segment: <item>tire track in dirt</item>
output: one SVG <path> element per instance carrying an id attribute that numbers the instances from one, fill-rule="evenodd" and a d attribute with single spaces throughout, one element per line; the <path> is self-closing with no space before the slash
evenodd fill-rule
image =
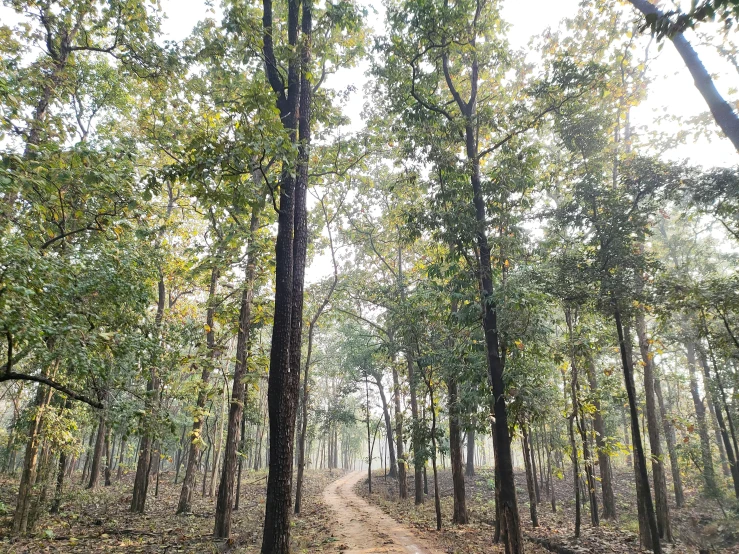
<path id="1" fill-rule="evenodd" d="M 441 550 L 434 549 L 426 545 L 408 529 L 384 513 L 378 508 L 369 504 L 355 493 L 353 488 L 367 473 L 359 471 L 348 474 L 328 485 L 323 493 L 323 500 L 333 513 L 333 519 L 331 523 L 335 536 L 338 540 L 338 549 L 349 554 L 373 554 L 377 553 L 402 554 L 443 554 Z"/>

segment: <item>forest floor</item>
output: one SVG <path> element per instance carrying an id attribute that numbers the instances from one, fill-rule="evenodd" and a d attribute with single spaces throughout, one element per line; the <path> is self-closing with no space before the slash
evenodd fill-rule
<path id="1" fill-rule="evenodd" d="M 155 483 L 150 484 L 146 515 L 129 513 L 133 475 L 129 474 L 109 487 L 99 487 L 94 491 L 83 490 L 79 485 L 79 474 L 73 478 L 74 485 L 67 491 L 59 515 L 43 514 L 31 536 L 16 539 L 9 536 L 18 485 L 17 479 L 0 477 L 0 552 L 11 554 L 62 553 L 115 553 L 200 554 L 226 552 L 249 554 L 260 552 L 266 485 L 266 472 L 249 472 L 242 483 L 241 506 L 233 515 L 231 544 L 213 540 L 215 497 L 201 496 L 199 489 L 193 497 L 193 514 L 175 516 L 181 485 L 173 485 L 173 474 L 161 473 L 158 497 L 154 496 Z M 322 500 L 322 491 L 341 475 L 342 471 L 308 470 L 305 476 L 303 511 L 299 517 L 293 517 L 292 532 L 293 551 L 297 553 L 336 552 L 338 539 L 333 536 L 329 523 L 330 511 Z"/>
<path id="2" fill-rule="evenodd" d="M 397 501 L 397 482 L 384 478 L 381 470 L 373 474 L 373 494 L 369 496 L 366 477 L 359 482 L 356 489 L 360 496 L 379 507 L 388 515 L 410 528 L 428 544 L 446 554 L 469 554 L 503 552 L 502 548 L 491 547 L 495 516 L 493 497 L 494 480 L 492 469 L 478 469 L 474 478 L 466 478 L 466 495 L 470 524 L 463 526 L 452 525 L 453 501 L 451 470 L 439 471 L 443 524 L 442 530 L 437 533 L 433 493 L 433 475 L 428 471 L 429 494 L 422 505 L 414 506 L 414 484 L 411 474 L 408 479 L 408 499 L 402 502 Z M 615 489 L 618 517 L 614 522 L 601 521 L 599 528 L 591 527 L 588 506 L 583 507 L 581 537 L 574 539 L 574 497 L 572 479 L 554 479 L 557 513 L 552 513 L 550 500 L 542 489 L 542 502 L 538 506 L 539 528 L 532 528 L 524 474 L 516 474 L 519 508 L 528 552 L 549 552 L 544 547 L 562 552 L 585 552 L 622 554 L 642 552 L 639 544 L 633 473 L 631 468 L 619 468 L 614 470 Z M 718 553 L 739 553 L 739 515 L 726 508 L 726 518 L 717 502 L 701 498 L 694 490 L 686 490 L 689 505 L 679 510 L 670 505 L 673 534 L 676 539 L 674 544 L 664 543 L 664 553 L 696 553 L 701 549 Z"/>
<path id="3" fill-rule="evenodd" d="M 92 491 L 82 489 L 76 475 L 57 516 L 43 514 L 30 537 L 14 538 L 9 533 L 17 491 L 17 479 L 0 477 L 0 552 L 12 554 L 61 553 L 231 553 L 256 554 L 260 549 L 266 484 L 266 472 L 249 472 L 242 483 L 241 509 L 234 513 L 231 542 L 213 541 L 214 498 L 195 493 L 192 515 L 175 516 L 180 485 L 173 485 L 173 474 L 161 474 L 158 496 L 154 496 L 155 483 L 151 484 L 146 514 L 131 514 L 128 510 L 131 498 L 132 473 L 113 485 Z M 472 523 L 463 527 L 451 525 L 452 487 L 450 470 L 439 472 L 442 497 L 443 530 L 436 532 L 433 494 L 420 507 L 413 504 L 413 480 L 409 478 L 409 500 L 397 502 L 397 483 L 376 471 L 373 478 L 373 494 L 368 496 L 366 472 L 343 475 L 341 471 L 307 470 L 302 515 L 293 518 L 292 537 L 294 553 L 334 552 L 353 553 L 472 554 L 502 552 L 502 548 L 492 544 L 494 514 L 492 470 L 479 468 L 474 479 L 466 479 L 467 505 Z M 524 475 L 516 475 L 520 510 L 528 552 L 539 554 L 550 552 L 542 545 L 561 551 L 625 554 L 639 552 L 632 469 L 615 469 L 618 518 L 615 522 L 603 522 L 599 528 L 590 528 L 588 506 L 584 507 L 581 539 L 574 540 L 572 481 L 555 480 L 557 511 L 554 515 L 544 494 L 538 509 L 540 528 L 531 528 Z M 726 518 L 716 502 L 700 498 L 693 489 L 687 489 L 688 507 L 678 510 L 671 506 L 672 528 L 678 540 L 674 545 L 665 545 L 665 553 L 696 553 L 700 547 L 712 552 L 739 553 L 739 517 L 726 506 Z M 429 471 L 429 487 L 433 491 L 432 475 Z"/>

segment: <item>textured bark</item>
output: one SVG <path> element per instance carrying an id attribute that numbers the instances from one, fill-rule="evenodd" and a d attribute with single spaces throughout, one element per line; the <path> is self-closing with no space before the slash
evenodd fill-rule
<path id="1" fill-rule="evenodd" d="M 680 32 L 671 37 L 673 44 L 684 62 L 694 80 L 694 84 L 706 102 L 716 122 L 725 134 L 732 142 L 735 148 L 739 151 L 739 119 L 730 105 L 721 95 L 716 88 L 713 79 L 706 69 L 698 55 L 682 32 Z M 628 0 L 644 15 L 653 15 L 662 16 L 662 12 L 648 0 Z"/>
<path id="2" fill-rule="evenodd" d="M 412 436 L 411 436 L 413 452 L 414 474 L 414 498 L 415 504 L 420 504 L 424 502 L 423 487 L 423 470 L 425 466 L 425 461 L 421 453 L 421 432 L 416 389 L 417 381 L 415 373 L 415 365 L 410 348 L 406 352 L 406 357 L 410 395 L 412 426 Z"/>
<path id="3" fill-rule="evenodd" d="M 661 445 L 654 386 L 654 363 L 653 354 L 650 350 L 650 343 L 648 338 L 645 318 L 642 311 L 638 310 L 635 316 L 635 328 L 638 339 L 644 374 L 644 386 L 647 421 L 647 427 L 650 443 L 653 483 L 655 498 L 655 506 L 659 536 L 672 543 L 672 534 L 669 511 L 667 489 L 664 466 L 664 459 Z"/>
<path id="4" fill-rule="evenodd" d="M 468 524 L 468 516 L 466 507 L 465 486 L 462 459 L 461 431 L 457 380 L 455 376 L 450 375 L 447 380 L 449 424 L 450 459 L 453 483 L 453 522 L 457 524 Z"/>
<path id="5" fill-rule="evenodd" d="M 588 359 L 586 366 L 592 401 L 594 408 L 593 423 L 600 474 L 601 487 L 603 502 L 603 508 L 602 517 L 605 519 L 612 519 L 616 517 L 616 513 L 615 498 L 613 490 L 613 479 L 611 461 L 605 440 L 606 434 L 602 413 L 596 371 L 592 359 Z"/>
<path id="6" fill-rule="evenodd" d="M 657 554 L 661 554 L 661 546 L 657 526 L 657 522 L 650 490 L 646 466 L 646 460 L 639 426 L 636 394 L 633 373 L 630 337 L 626 339 L 619 309 L 615 308 L 614 316 L 619 343 L 624 380 L 627 393 L 630 413 L 632 441 L 636 460 L 634 466 L 637 473 L 637 502 L 643 506 L 645 525 L 639 525 L 643 537 L 647 528 L 650 540 L 647 544 L 651 544 L 653 551 Z"/>
<path id="7" fill-rule="evenodd" d="M 307 239 L 305 200 L 307 181 L 307 158 L 299 163 L 297 179 L 292 176 L 288 167 L 284 169 L 281 180 L 280 205 L 277 240 L 275 251 L 275 301 L 268 384 L 269 440 L 269 473 L 267 485 L 264 527 L 261 553 L 266 554 L 288 554 L 290 549 L 290 525 L 294 435 L 300 371 L 300 351 L 302 331 L 303 282 Z M 310 121 L 310 105 L 300 106 L 304 94 L 309 94 L 309 88 L 300 86 L 300 62 L 310 55 L 311 0 L 304 0 L 302 27 L 306 38 L 299 58 L 291 55 L 288 67 L 287 96 L 282 78 L 278 71 L 273 49 L 272 0 L 263 0 L 263 50 L 267 75 L 271 86 L 278 97 L 277 102 L 283 124 L 294 144 L 297 139 L 297 114 L 299 110 L 301 120 Z M 292 48 L 298 49 L 299 0 L 288 0 L 287 40 Z M 301 140 L 306 132 L 309 140 L 309 129 L 301 128 Z"/>
<path id="8" fill-rule="evenodd" d="M 241 298 L 236 354 L 236 359 L 228 418 L 227 433 L 221 474 L 216 505 L 214 532 L 215 538 L 226 538 L 230 536 L 232 514 L 234 499 L 234 483 L 237 467 L 237 453 L 241 430 L 246 388 L 244 381 L 247 373 L 247 365 L 249 338 L 251 327 L 251 315 L 256 275 L 256 262 L 254 238 L 259 226 L 259 207 L 255 206 L 252 211 L 247 260 L 246 276 Z"/>

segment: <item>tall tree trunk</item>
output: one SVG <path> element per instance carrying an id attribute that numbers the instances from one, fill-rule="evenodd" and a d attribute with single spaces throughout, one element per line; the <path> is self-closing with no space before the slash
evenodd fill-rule
<path id="1" fill-rule="evenodd" d="M 700 58 L 682 32 L 680 32 L 671 37 L 673 44 L 684 62 L 694 80 L 694 84 L 705 100 L 716 122 L 725 134 L 732 142 L 735 149 L 739 150 L 739 119 L 730 105 L 721 95 L 716 88 L 713 79 L 703 64 Z M 648 0 L 629 0 L 632 5 L 645 15 L 655 15 L 660 17 L 664 14 Z"/>
<path id="2" fill-rule="evenodd" d="M 98 483 L 106 438 L 107 433 L 105 420 L 103 413 L 99 417 L 99 421 L 95 445 L 90 472 L 90 478 L 86 488 L 88 489 L 92 489 L 96 488 Z"/>
<path id="3" fill-rule="evenodd" d="M 393 440 L 393 436 L 392 421 L 388 404 L 384 389 L 379 375 L 374 375 L 380 396 L 383 410 L 383 415 L 385 423 L 385 430 L 388 443 L 388 449 L 390 461 L 390 467 L 389 476 L 395 479 L 398 475 L 397 470 L 398 472 L 397 462 Z"/>
<path id="4" fill-rule="evenodd" d="M 288 168 L 284 169 L 282 177 L 276 251 L 275 288 L 275 302 L 268 388 L 268 401 L 270 425 L 269 465 L 263 538 L 261 550 L 263 554 L 288 554 L 290 549 L 290 524 L 294 434 L 301 360 L 302 316 L 305 261 L 307 242 L 306 197 L 310 135 L 310 94 L 309 65 L 311 52 L 312 0 L 303 0 L 301 30 L 303 34 L 302 47 L 298 49 L 299 0 L 289 0 L 287 33 L 289 45 L 301 53 L 299 57 L 291 56 L 288 67 L 287 95 L 274 57 L 272 37 L 272 0 L 264 0 L 263 20 L 265 65 L 271 86 L 278 95 L 278 104 L 283 122 L 292 142 L 296 141 L 296 113 L 300 113 L 300 141 L 297 178 L 292 177 Z"/>
<path id="5" fill-rule="evenodd" d="M 637 486 L 638 501 L 645 509 L 646 523 L 649 530 L 652 548 L 655 554 L 661 554 L 661 547 L 656 518 L 650 490 L 646 466 L 646 462 L 638 419 L 638 411 L 630 348 L 627 346 L 619 308 L 615 306 L 614 316 L 619 343 L 625 385 L 627 392 L 630 413 L 632 441 L 636 458 L 635 468 L 638 473 Z"/>
<path id="6" fill-rule="evenodd" d="M 112 461 L 114 453 L 112 449 L 114 445 L 112 441 L 112 430 L 108 429 L 106 436 L 104 448 L 105 452 L 104 480 L 104 486 L 111 486 L 111 481 Z"/>
<path id="7" fill-rule="evenodd" d="M 236 360 L 228 419 L 226 444 L 216 506 L 214 534 L 215 538 L 228 538 L 230 534 L 234 491 L 234 479 L 236 471 L 238 442 L 239 443 L 245 398 L 246 386 L 244 380 L 247 373 L 247 363 L 250 329 L 251 331 L 251 315 L 256 275 L 256 260 L 254 238 L 259 226 L 259 208 L 255 207 L 252 211 L 250 226 L 250 246 L 247 261 L 246 278 L 242 294 L 237 339 Z"/>
<path id="8" fill-rule="evenodd" d="M 662 424 L 667 445 L 670 460 L 671 470 L 676 507 L 681 509 L 684 505 L 684 496 L 677 452 L 675 431 L 666 408 L 660 379 L 654 378 L 654 387 L 658 402 Z"/>
<path id="9" fill-rule="evenodd" d="M 149 482 L 149 472 L 151 464 L 152 454 L 153 430 L 145 428 L 140 448 L 130 510 L 135 513 L 144 513 Z M 159 379 L 155 368 L 151 366 L 149 379 L 147 383 L 147 406 L 150 411 L 157 410 L 159 402 Z M 155 318 L 155 333 L 159 334 L 164 313 L 166 294 L 163 276 L 161 273 L 158 285 L 158 297 L 157 310 Z M 170 206 L 173 204 L 170 199 Z"/>
<path id="10" fill-rule="evenodd" d="M 458 384 L 455 376 L 449 375 L 447 379 L 448 401 L 449 426 L 450 457 L 453 485 L 453 522 L 457 524 L 467 524 L 469 520 L 466 507 L 465 484 L 462 459 L 461 427 L 459 413 Z"/>
<path id="11" fill-rule="evenodd" d="M 535 477 L 532 466 L 531 453 L 529 446 L 529 437 L 526 424 L 522 424 L 522 432 L 521 443 L 525 466 L 527 488 L 529 499 L 530 515 L 533 527 L 538 527 L 537 506 L 534 484 Z M 576 536 L 579 536 L 579 520 L 576 526 Z M 577 509 L 579 513 L 579 508 L 575 508 Z"/>
<path id="12" fill-rule="evenodd" d="M 718 431 L 723 444 L 729 465 L 730 473 L 734 487 L 735 497 L 739 500 L 739 466 L 736 459 L 737 453 L 735 453 L 723 416 L 720 404 L 716 397 L 720 395 L 713 394 L 712 398 L 714 405 L 714 412 Z M 711 373 L 706 354 L 704 348 L 699 348 L 699 358 L 704 374 L 704 382 L 707 392 L 712 382 Z"/>
<path id="13" fill-rule="evenodd" d="M 616 516 L 615 498 L 613 490 L 613 477 L 612 473 L 611 460 L 607 450 L 605 425 L 603 419 L 597 379 L 595 368 L 591 357 L 586 360 L 586 367 L 594 411 L 593 418 L 593 423 L 595 434 L 596 447 L 600 472 L 600 477 L 603 501 L 603 511 L 602 515 L 604 519 L 614 519 Z"/>
<path id="14" fill-rule="evenodd" d="M 654 355 L 650 350 L 650 343 L 648 338 L 645 318 L 642 310 L 638 309 L 635 315 L 635 328 L 638 339 L 644 374 L 644 389 L 646 402 L 647 428 L 650 442 L 653 482 L 658 530 L 660 537 L 672 543 L 672 534 L 669 510 L 666 482 L 655 399 L 654 380 Z"/>
<path id="15" fill-rule="evenodd" d="M 403 428 L 403 418 L 401 408 L 400 395 L 401 393 L 398 372 L 395 363 L 392 364 L 393 388 L 393 396 L 395 415 L 396 448 L 398 461 L 398 478 L 399 498 L 403 499 L 407 498 L 407 480 L 406 473 L 407 465 L 404 453 Z"/>
<path id="16" fill-rule="evenodd" d="M 208 351 L 208 359 L 202 368 L 201 379 L 198 390 L 198 394 L 191 432 L 189 438 L 189 449 L 185 474 L 182 485 L 176 513 L 179 514 L 192 512 L 192 497 L 195 486 L 195 478 L 197 462 L 200 454 L 200 445 L 202 441 L 200 437 L 203 422 L 205 405 L 207 396 L 207 389 L 211 373 L 218 355 L 215 342 L 215 307 L 218 282 L 220 275 L 220 269 L 214 264 L 211 270 L 211 274 L 206 312 L 206 323 L 207 327 L 206 340 Z"/>
<path id="17" fill-rule="evenodd" d="M 34 402 L 35 412 L 29 426 L 28 437 L 15 512 L 13 517 L 12 530 L 14 534 L 24 534 L 30 530 L 29 521 L 29 516 L 34 499 L 34 493 L 33 488 L 36 483 L 41 429 L 45 410 L 51 399 L 52 389 L 43 385 L 39 385 L 36 394 Z"/>
<path id="18" fill-rule="evenodd" d="M 718 489 L 715 477 L 710 439 L 706 420 L 705 407 L 700 396 L 696 374 L 696 367 L 695 344 L 690 338 L 685 343 L 690 381 L 690 389 L 695 411 L 701 447 L 702 471 L 705 485 L 705 489 L 708 494 L 713 495 L 717 493 Z"/>
<path id="19" fill-rule="evenodd" d="M 466 466 L 465 471 L 466 476 L 473 477 L 475 474 L 474 453 L 475 455 L 475 436 L 476 418 L 473 415 L 469 430 L 467 432 Z"/>

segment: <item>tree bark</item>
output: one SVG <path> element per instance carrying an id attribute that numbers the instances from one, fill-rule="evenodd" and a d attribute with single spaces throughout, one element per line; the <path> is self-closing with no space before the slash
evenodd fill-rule
<path id="1" fill-rule="evenodd" d="M 475 436 L 476 418 L 473 415 L 469 430 L 467 432 L 466 466 L 465 471 L 466 476 L 473 477 L 475 474 L 474 453 L 475 455 Z"/>
<path id="2" fill-rule="evenodd" d="M 151 429 L 145 428 L 140 448 L 130 510 L 135 513 L 144 513 L 149 481 L 149 473 L 152 456 L 153 433 Z M 157 410 L 159 401 L 159 379 L 156 372 L 156 368 L 152 366 L 147 384 L 147 403 L 150 410 Z M 163 317 L 166 297 L 164 280 L 161 274 L 158 284 L 158 297 L 157 310 L 155 318 L 155 332 L 159 334 Z"/>
<path id="3" fill-rule="evenodd" d="M 731 442 L 723 416 L 719 402 L 717 400 L 717 395 L 713 393 L 712 398 L 714 405 L 714 412 L 718 431 L 724 447 L 726 455 L 728 459 L 729 467 L 736 499 L 739 499 L 739 468 L 733 446 Z M 703 348 L 699 348 L 699 358 L 704 374 L 706 391 L 708 389 L 713 380 L 711 374 L 706 354 Z"/>
<path id="4" fill-rule="evenodd" d="M 259 206 L 253 208 L 250 225 L 249 250 L 247 257 L 246 277 L 241 299 L 235 366 L 231 399 L 228 417 L 227 436 L 216 505 L 214 536 L 218 538 L 226 538 L 230 536 L 234 491 L 234 480 L 236 472 L 237 452 L 241 429 L 246 389 L 245 379 L 247 372 L 247 363 L 251 325 L 251 315 L 256 275 L 256 260 L 254 238 L 259 226 Z"/>
<path id="5" fill-rule="evenodd" d="M 619 343 L 625 385 L 627 392 L 630 413 L 632 441 L 636 458 L 635 468 L 638 473 L 637 487 L 638 502 L 645 508 L 646 526 L 649 530 L 651 540 L 652 550 L 657 554 L 661 554 L 661 547 L 656 518 L 650 490 L 646 466 L 646 462 L 638 420 L 638 411 L 630 350 L 627 346 L 619 308 L 615 306 L 614 316 Z"/>
<path id="6" fill-rule="evenodd" d="M 407 479 L 406 475 L 407 463 L 404 455 L 403 432 L 403 418 L 401 408 L 400 395 L 401 393 L 398 372 L 395 363 L 392 363 L 393 389 L 393 397 L 395 413 L 396 435 L 396 446 L 398 462 L 398 478 L 399 498 L 403 499 L 407 498 Z"/>
<path id="7" fill-rule="evenodd" d="M 272 0 L 263 0 L 263 49 L 267 74 L 271 85 L 278 97 L 278 104 L 283 122 L 292 142 L 296 142 L 297 121 L 296 116 L 300 112 L 300 139 L 298 171 L 297 179 L 292 177 L 289 167 L 284 169 L 281 181 L 280 206 L 275 261 L 275 301 L 268 385 L 268 404 L 270 432 L 269 443 L 269 468 L 263 536 L 261 554 L 288 554 L 290 549 L 290 524 L 294 434 L 300 370 L 304 268 L 307 243 L 306 210 L 305 202 L 307 182 L 310 109 L 310 83 L 308 79 L 312 22 L 312 0 L 303 0 L 302 31 L 304 35 L 302 48 L 298 50 L 299 20 L 299 0 L 289 0 L 287 32 L 290 46 L 301 53 L 299 57 L 291 56 L 288 66 L 287 96 L 277 66 L 273 50 Z"/>
<path id="8" fill-rule="evenodd" d="M 96 488 L 98 483 L 106 438 L 106 424 L 102 413 L 99 417 L 99 421 L 96 440 L 91 464 L 89 481 L 86 487 L 88 489 L 92 489 Z"/>
<path id="9" fill-rule="evenodd" d="M 526 424 L 522 425 L 522 432 L 521 443 L 525 466 L 527 487 L 529 499 L 530 516 L 533 527 L 538 527 L 537 506 L 534 484 L 535 477 L 532 466 L 531 454 L 529 446 L 529 437 Z M 579 536 L 579 521 L 577 521 L 576 530 L 576 537 Z M 579 513 L 579 507 L 576 507 L 576 508 Z"/>
<path id="10" fill-rule="evenodd" d="M 450 457 L 453 485 L 453 522 L 457 524 L 465 524 L 469 522 L 466 506 L 465 484 L 462 459 L 461 427 L 459 413 L 458 384 L 455 376 L 451 375 L 447 379 L 449 424 Z"/>
<path id="11" fill-rule="evenodd" d="M 206 340 L 208 351 L 208 361 L 203 365 L 192 427 L 190 435 L 185 474 L 182 485 L 176 513 L 181 514 L 191 512 L 192 495 L 194 491 L 197 462 L 200 454 L 201 430 L 203 425 L 204 411 L 207 395 L 207 389 L 211 373 L 218 355 L 215 340 L 215 309 L 216 295 L 220 271 L 215 263 L 211 269 L 211 273 L 206 312 L 206 323 L 207 327 Z"/>
<path id="12" fill-rule="evenodd" d="M 654 380 L 654 363 L 653 354 L 650 350 L 650 343 L 648 338 L 645 318 L 642 310 L 638 308 L 635 318 L 635 328 L 638 339 L 644 374 L 644 386 L 647 420 L 647 428 L 650 442 L 653 483 L 655 498 L 655 506 L 659 536 L 672 543 L 672 534 L 669 510 L 666 482 L 655 399 Z"/>
<path id="13" fill-rule="evenodd" d="M 603 419 L 597 379 L 595 368 L 591 358 L 589 358 L 586 363 L 588 378 L 594 409 L 593 422 L 600 474 L 603 503 L 603 510 L 602 517 L 605 519 L 614 519 L 616 516 L 615 498 L 613 490 L 613 480 L 611 462 L 605 439 L 606 437 L 605 425 Z"/>
<path id="14" fill-rule="evenodd" d="M 690 383 L 691 396 L 693 401 L 695 412 L 701 447 L 702 471 L 706 492 L 710 495 L 715 495 L 718 491 L 712 457 L 710 439 L 706 420 L 705 407 L 699 393 L 698 384 L 696 376 L 696 366 L 695 345 L 693 341 L 688 339 L 685 343 Z"/>

